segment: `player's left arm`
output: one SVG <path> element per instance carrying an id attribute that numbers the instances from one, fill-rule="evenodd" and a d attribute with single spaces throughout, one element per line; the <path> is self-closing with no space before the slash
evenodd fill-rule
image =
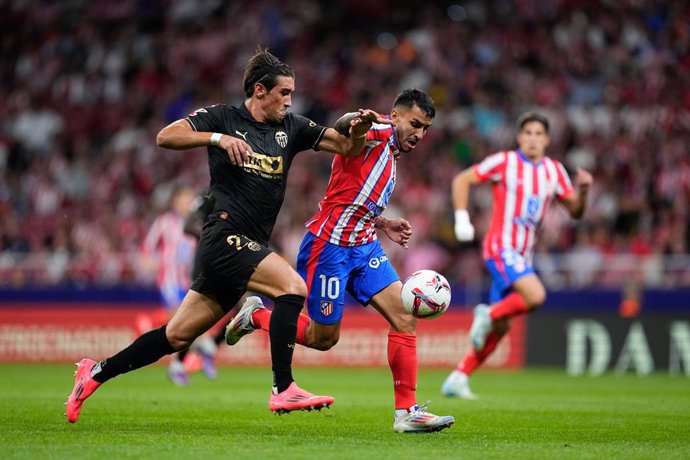
<path id="1" fill-rule="evenodd" d="M 378 216 L 374 221 L 374 225 L 377 230 L 381 230 L 389 239 L 407 249 L 409 240 L 412 235 L 412 228 L 409 222 L 402 218 L 388 219 L 382 216 Z"/>
<path id="2" fill-rule="evenodd" d="M 206 190 L 201 196 L 197 197 L 196 206 L 189 214 L 184 223 L 183 229 L 184 233 L 193 237 L 198 240 L 200 239 L 204 224 L 213 210 L 215 202 L 215 198 L 210 190 Z"/>
<path id="3" fill-rule="evenodd" d="M 371 127 L 372 123 L 377 123 L 392 124 L 392 121 L 382 117 L 375 111 L 368 109 L 361 109 L 357 112 L 353 112 L 347 113 L 338 119 L 333 128 L 327 128 L 321 140 L 318 145 L 319 149 L 349 157 L 353 157 L 359 155 L 362 151 L 365 145 L 367 132 Z"/>
<path id="4" fill-rule="evenodd" d="M 591 173 L 581 168 L 578 168 L 576 174 L 574 182 L 575 182 L 576 190 L 560 200 L 560 202 L 567 210 L 573 218 L 578 219 L 583 215 L 586 208 L 589 190 L 593 180 Z"/>

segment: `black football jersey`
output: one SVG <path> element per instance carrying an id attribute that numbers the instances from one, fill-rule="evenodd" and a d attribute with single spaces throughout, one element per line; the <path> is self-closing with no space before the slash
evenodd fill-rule
<path id="1" fill-rule="evenodd" d="M 243 103 L 238 107 L 220 104 L 196 110 L 186 118 L 194 130 L 200 132 L 216 132 L 244 139 L 251 147 L 254 153 L 241 167 L 231 164 L 226 150 L 216 146 L 208 146 L 208 155 L 211 180 L 210 189 L 215 199 L 215 211 L 225 211 L 228 215 L 226 220 L 235 230 L 260 243 L 267 244 L 284 199 L 287 181 L 287 174 L 295 155 L 303 150 L 317 149 L 326 128 L 300 115 L 288 113 L 282 122 L 273 124 L 256 122 Z"/>

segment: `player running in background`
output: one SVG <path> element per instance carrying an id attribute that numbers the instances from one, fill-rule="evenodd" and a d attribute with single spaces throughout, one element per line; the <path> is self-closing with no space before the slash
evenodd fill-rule
<path id="1" fill-rule="evenodd" d="M 198 362 L 201 361 L 200 367 L 205 376 L 212 380 L 217 378 L 217 372 L 215 361 L 219 344 L 224 341 L 224 327 L 220 327 L 214 336 L 203 335 L 196 340 L 192 346 L 172 355 L 168 375 L 172 382 L 181 386 L 189 384 L 188 371 L 198 369 Z M 184 223 L 184 233 L 194 238 L 197 243 L 200 238 L 203 226 L 214 208 L 215 200 L 210 190 L 205 190 L 202 194 L 197 196 L 193 202 L 191 210 Z M 197 267 L 194 263 L 194 269 L 191 274 L 192 278 Z M 187 354 L 194 349 L 194 354 Z M 189 361 L 185 361 L 188 356 Z"/>
<path id="2" fill-rule="evenodd" d="M 140 334 L 166 323 L 181 303 L 191 284 L 191 275 L 197 239 L 185 232 L 185 225 L 193 210 L 193 204 L 197 194 L 190 186 L 178 186 L 171 192 L 170 209 L 155 219 L 145 237 L 141 247 L 142 265 L 147 270 L 155 273 L 155 281 L 160 293 L 164 310 L 153 314 L 142 313 L 137 316 L 136 327 Z M 179 385 L 189 384 L 188 376 L 179 354 L 174 354 L 169 364 L 168 375 L 173 382 Z"/>
<path id="3" fill-rule="evenodd" d="M 489 356 L 509 329 L 511 317 L 528 313 L 542 305 L 546 297 L 545 288 L 532 267 L 533 251 L 539 228 L 549 204 L 554 197 L 561 203 L 573 218 L 580 218 L 585 211 L 588 191 L 593 179 L 589 172 L 578 168 L 575 179 L 578 190 L 574 190 L 563 164 L 544 155 L 549 142 L 549 123 L 547 118 L 537 113 L 529 112 L 519 116 L 517 126 L 519 131 L 517 135 L 518 150 L 497 152 L 458 174 L 452 182 L 452 199 L 455 210 L 455 231 L 458 241 L 471 241 L 474 237 L 474 229 L 467 210 L 470 186 L 490 181 L 493 187 L 494 205 L 490 227 L 483 241 L 483 256 L 492 280 L 489 296 L 490 305 L 480 304 L 474 309 L 474 319 L 470 331 L 473 347 L 444 382 L 441 391 L 443 395 L 470 399 L 477 399 L 468 384 L 469 377 Z"/>
<path id="4" fill-rule="evenodd" d="M 301 244 L 296 267 L 306 282 L 308 290 L 307 303 L 309 316 L 299 315 L 297 343 L 319 350 L 328 350 L 338 342 L 346 290 L 363 305 L 371 304 L 391 325 L 388 335 L 388 358 L 394 382 L 395 407 L 394 428 L 395 432 L 432 432 L 449 427 L 455 420 L 450 416 L 436 416 L 426 411 L 426 405 L 418 407 L 415 393 L 417 384 L 416 319 L 403 308 L 401 298 L 402 283 L 377 239 L 377 228 L 393 241 L 406 247 L 412 232 L 408 222 L 400 218 L 390 220 L 381 216 L 394 189 L 396 177 L 396 163 L 400 154 L 412 151 L 431 125 L 435 114 L 434 102 L 426 93 L 415 89 L 401 92 L 394 101 L 390 116 L 393 126 L 375 123 L 366 134 L 366 144 L 359 155 L 354 157 L 336 156 L 333 161 L 328 188 L 315 216 L 306 223 L 308 231 Z M 250 297 L 227 328 L 226 341 L 232 346 L 243 336 L 257 329 L 272 330 L 274 324 L 270 311 L 265 308 L 258 297 Z M 341 118 L 335 125 L 340 132 L 347 132 L 352 115 Z"/>
<path id="5" fill-rule="evenodd" d="M 193 341 L 219 321 L 247 290 L 269 297 L 275 301 L 270 333 L 274 383 L 268 406 L 275 411 L 308 410 L 330 405 L 334 399 L 329 396 L 315 396 L 299 388 L 294 381 L 291 366 L 299 313 L 303 307 L 307 291 L 304 281 L 290 264 L 266 247 L 284 199 L 288 171 L 295 155 L 301 151 L 312 149 L 353 156 L 360 153 L 364 145 L 364 135 L 374 122 L 383 122 L 378 113 L 361 109 L 351 124 L 352 136 L 348 137 L 305 118 L 288 112 L 295 87 L 294 70 L 260 47 L 247 63 L 243 83 L 246 99 L 239 107 L 220 104 L 199 109 L 186 118 L 173 122 L 158 133 L 157 144 L 166 149 L 184 150 L 207 146 L 211 181 L 210 188 L 216 200 L 214 212 L 204 227 L 196 254 L 198 271 L 180 306 L 168 324 L 144 334 L 118 353 L 100 362 L 84 358 L 78 364 L 74 387 L 68 398 L 66 416 L 72 424 L 78 420 L 84 400 L 104 383 L 112 378 L 155 362 L 164 356 L 189 347 Z"/>

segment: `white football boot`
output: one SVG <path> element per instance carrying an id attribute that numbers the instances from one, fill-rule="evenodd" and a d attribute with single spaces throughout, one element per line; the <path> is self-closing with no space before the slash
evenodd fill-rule
<path id="1" fill-rule="evenodd" d="M 426 411 L 429 401 L 421 406 L 415 405 L 405 412 L 398 415 L 397 412 L 403 411 L 396 411 L 393 428 L 394 431 L 400 433 L 418 433 L 435 432 L 440 431 L 451 426 L 455 420 L 453 416 L 437 416 Z"/>
<path id="2" fill-rule="evenodd" d="M 484 347 L 487 336 L 491 330 L 492 326 L 492 321 L 490 315 L 490 309 L 488 305 L 484 304 L 478 304 L 474 310 L 474 317 L 470 332 L 472 343 L 474 350 L 481 351 Z"/>
<path id="3" fill-rule="evenodd" d="M 470 400 L 477 400 L 478 396 L 471 391 L 469 384 L 469 379 L 468 375 L 457 370 L 454 370 L 446 379 L 443 384 L 441 390 L 442 395 L 450 397 L 455 397 Z"/>
<path id="4" fill-rule="evenodd" d="M 237 314 L 226 327 L 225 336 L 225 340 L 228 345 L 235 345 L 241 338 L 257 329 L 252 322 L 252 314 L 259 309 L 265 308 L 260 298 L 256 296 L 250 296 L 245 301 L 240 310 Z"/>

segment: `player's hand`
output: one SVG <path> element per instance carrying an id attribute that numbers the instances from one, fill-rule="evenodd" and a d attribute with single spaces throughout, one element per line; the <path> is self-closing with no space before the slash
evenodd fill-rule
<path id="1" fill-rule="evenodd" d="M 379 218 L 380 224 L 376 227 L 383 231 L 389 239 L 407 249 L 409 240 L 412 235 L 412 228 L 409 222 L 402 218 L 391 219 Z"/>
<path id="2" fill-rule="evenodd" d="M 455 228 L 456 239 L 461 242 L 473 241 L 475 232 L 473 224 L 471 224 L 467 210 L 461 209 L 455 211 Z"/>
<path id="3" fill-rule="evenodd" d="M 371 128 L 372 123 L 392 124 L 391 120 L 384 118 L 376 112 L 370 109 L 358 109 L 358 116 L 352 119 L 350 126 L 350 135 L 355 138 L 359 138 L 365 136 L 367 131 Z"/>
<path id="4" fill-rule="evenodd" d="M 578 187 L 580 191 L 586 193 L 593 182 L 593 178 L 590 172 L 581 168 L 577 168 L 575 180 L 575 183 Z"/>
<path id="5" fill-rule="evenodd" d="M 253 153 L 251 146 L 243 140 L 229 135 L 223 135 L 220 139 L 218 145 L 220 147 L 227 151 L 229 159 L 232 164 L 238 166 L 249 160 L 249 156 Z"/>

